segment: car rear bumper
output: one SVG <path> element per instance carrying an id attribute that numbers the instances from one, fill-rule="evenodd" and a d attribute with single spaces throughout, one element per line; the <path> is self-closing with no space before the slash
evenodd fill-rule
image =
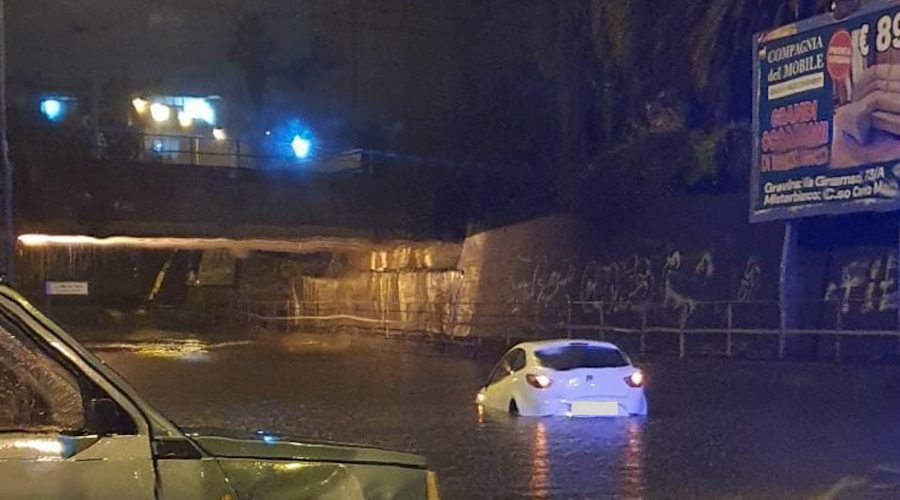
<path id="1" fill-rule="evenodd" d="M 520 407 L 520 414 L 524 416 L 565 416 L 570 417 L 593 416 L 598 415 L 581 414 L 577 405 L 573 407 L 573 403 L 615 403 L 617 407 L 616 415 L 611 414 L 603 416 L 642 416 L 647 414 L 647 403 L 643 390 L 630 390 L 625 396 L 600 396 L 584 397 L 573 400 L 558 398 L 548 398 L 541 400 L 536 400 L 525 408 Z"/>

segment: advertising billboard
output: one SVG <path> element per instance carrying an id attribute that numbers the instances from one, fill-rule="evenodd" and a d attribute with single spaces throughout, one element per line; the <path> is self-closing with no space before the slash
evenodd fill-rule
<path id="1" fill-rule="evenodd" d="M 838 21 L 830 13 L 757 35 L 754 39 L 754 107 L 753 114 L 754 154 L 752 166 L 750 219 L 755 222 L 817 215 L 900 209 L 900 2 L 883 0 L 871 2 L 848 18 Z"/>

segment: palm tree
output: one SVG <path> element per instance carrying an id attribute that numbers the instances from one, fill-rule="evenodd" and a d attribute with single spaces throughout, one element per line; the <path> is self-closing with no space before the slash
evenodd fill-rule
<path id="1" fill-rule="evenodd" d="M 701 124 L 706 126 L 732 119 L 747 120 L 750 110 L 749 103 L 751 78 L 752 38 L 754 33 L 791 22 L 825 10 L 831 2 L 827 0 L 711 0 L 697 18 L 689 40 L 689 47 L 692 87 L 695 94 L 705 105 L 705 120 Z"/>
<path id="2" fill-rule="evenodd" d="M 652 3 L 646 0 L 594 0 L 592 13 L 595 56 L 599 62 L 599 96 L 604 135 L 608 140 L 615 141 L 647 125 L 644 114 L 646 106 L 662 94 L 672 96 L 673 100 L 690 103 L 692 108 L 690 125 L 708 127 L 731 120 L 743 120 L 749 117 L 749 105 L 745 100 L 750 96 L 752 35 L 756 32 L 787 23 L 825 9 L 831 0 L 711 0 L 703 2 L 692 0 L 672 0 Z"/>

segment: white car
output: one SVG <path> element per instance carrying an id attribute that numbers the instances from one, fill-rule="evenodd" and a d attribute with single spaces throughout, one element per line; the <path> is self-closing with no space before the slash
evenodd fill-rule
<path id="1" fill-rule="evenodd" d="M 647 403 L 644 393 L 644 374 L 632 365 L 627 355 L 613 344 L 605 342 L 564 339 L 521 343 L 509 350 L 493 369 L 486 384 L 476 396 L 476 402 L 486 407 L 524 416 L 622 416 L 647 414 Z"/>

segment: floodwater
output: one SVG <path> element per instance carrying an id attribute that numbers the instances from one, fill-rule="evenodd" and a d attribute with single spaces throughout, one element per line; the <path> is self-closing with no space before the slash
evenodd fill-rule
<path id="1" fill-rule="evenodd" d="M 299 352 L 279 346 L 252 344 L 198 345 L 195 341 L 187 348 L 157 343 L 143 350 L 120 345 L 97 353 L 135 385 L 148 400 L 180 425 L 260 430 L 309 439 L 361 443 L 425 454 L 438 474 L 444 499 L 696 498 L 900 498 L 900 367 L 785 363 L 704 359 L 659 361 L 642 365 L 648 376 L 649 417 L 613 419 L 521 418 L 477 410 L 473 398 L 494 361 L 388 343 L 318 351 L 307 346 Z"/>

